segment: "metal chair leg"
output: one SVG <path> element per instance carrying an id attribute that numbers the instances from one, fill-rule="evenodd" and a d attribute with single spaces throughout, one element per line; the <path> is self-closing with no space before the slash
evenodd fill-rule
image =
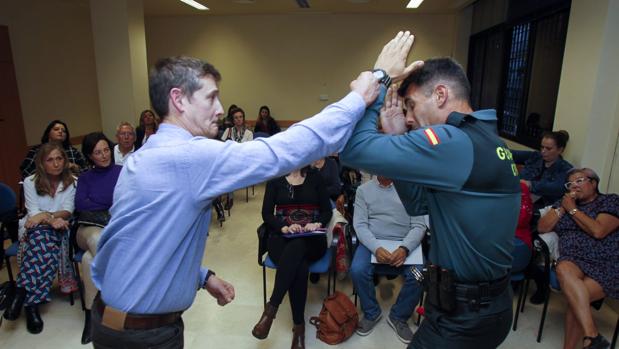
<path id="1" fill-rule="evenodd" d="M 614 349 L 617 341 L 617 339 L 619 332 L 619 317 L 617 321 L 617 322 L 613 336 L 610 348 L 613 349 Z"/>
<path id="2" fill-rule="evenodd" d="M 10 263 L 10 257 L 8 256 L 5 257 L 6 266 L 9 277 L 9 281 L 13 282 L 14 280 L 15 282 L 12 270 L 12 267 Z"/>
<path id="3" fill-rule="evenodd" d="M 547 312 L 548 305 L 551 291 L 548 289 L 546 293 L 546 296 L 541 319 L 538 331 L 537 340 L 538 344 L 541 340 L 543 329 L 544 324 Z"/>
<path id="4" fill-rule="evenodd" d="M 422 307 L 423 305 L 425 292 L 423 290 L 420 297 L 420 299 L 419 306 Z M 422 315 L 418 313 L 418 317 L 416 323 L 417 326 L 419 326 L 421 321 Z"/>
<path id="5" fill-rule="evenodd" d="M 263 280 L 263 304 L 265 310 L 266 308 L 266 268 L 263 264 L 262 266 Z"/>
<path id="6" fill-rule="evenodd" d="M 521 307 L 521 303 L 523 303 L 524 293 L 524 289 L 525 283 L 521 281 L 520 283 L 519 281 L 520 286 L 519 295 L 516 309 L 513 322 L 513 331 L 516 331 L 517 327 L 517 324 L 520 311 L 519 310 Z"/>

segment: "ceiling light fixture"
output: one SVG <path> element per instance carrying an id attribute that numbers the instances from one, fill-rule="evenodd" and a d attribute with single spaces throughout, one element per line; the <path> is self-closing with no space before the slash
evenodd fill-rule
<path id="1" fill-rule="evenodd" d="M 407 8 L 418 8 L 423 1 L 424 0 L 410 0 L 406 7 Z"/>
<path id="2" fill-rule="evenodd" d="M 182 2 L 199 10 L 209 10 L 209 8 L 201 4 L 196 1 L 192 0 L 179 0 Z"/>

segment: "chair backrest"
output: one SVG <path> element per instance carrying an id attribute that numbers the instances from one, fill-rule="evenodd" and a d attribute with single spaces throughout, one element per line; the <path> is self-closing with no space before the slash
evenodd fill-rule
<path id="1" fill-rule="evenodd" d="M 512 268 L 511 272 L 515 273 L 523 271 L 530 263 L 532 253 L 528 246 L 524 242 L 519 239 L 514 237 L 514 248 L 512 252 L 512 258 L 513 256 L 512 264 Z"/>
<path id="2" fill-rule="evenodd" d="M 7 185 L 1 182 L 0 183 L 0 217 L 7 213 L 14 211 L 16 208 L 16 196 L 12 189 Z"/>
<path id="3" fill-rule="evenodd" d="M 266 133 L 267 132 L 263 132 L 257 131 L 259 132 L 254 132 L 253 137 L 254 139 L 259 138 L 266 138 L 270 137 L 270 134 Z"/>

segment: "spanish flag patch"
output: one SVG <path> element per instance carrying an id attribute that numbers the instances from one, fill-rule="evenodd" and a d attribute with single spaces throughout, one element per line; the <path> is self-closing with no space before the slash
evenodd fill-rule
<path id="1" fill-rule="evenodd" d="M 436 133 L 430 128 L 428 128 L 424 130 L 424 132 L 429 141 L 430 144 L 434 146 L 438 144 L 440 144 L 440 140 Z"/>

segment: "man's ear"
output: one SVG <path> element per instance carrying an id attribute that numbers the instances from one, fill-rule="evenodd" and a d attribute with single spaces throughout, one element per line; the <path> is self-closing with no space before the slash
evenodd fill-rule
<path id="1" fill-rule="evenodd" d="M 180 114 L 184 112 L 184 95 L 181 89 L 179 88 L 172 88 L 169 93 L 169 99 L 171 106 L 173 106 L 178 112 Z"/>
<path id="2" fill-rule="evenodd" d="M 440 84 L 435 87 L 434 94 L 435 102 L 437 107 L 440 108 L 444 106 L 447 102 L 449 95 L 449 91 L 446 85 L 444 85 Z"/>

